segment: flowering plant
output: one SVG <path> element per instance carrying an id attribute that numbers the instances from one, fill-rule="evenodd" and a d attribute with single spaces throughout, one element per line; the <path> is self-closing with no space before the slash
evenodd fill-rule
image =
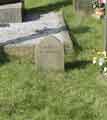
<path id="1" fill-rule="evenodd" d="M 105 74 L 107 74 L 107 54 L 104 50 L 104 52 L 97 52 L 97 56 L 95 57 L 93 57 L 93 64 L 97 64 L 101 69 L 101 73 L 102 72 Z"/>
<path id="2" fill-rule="evenodd" d="M 91 0 L 92 2 L 92 6 L 95 10 L 95 8 L 99 8 L 100 6 L 99 2 L 97 1 L 99 0 Z"/>

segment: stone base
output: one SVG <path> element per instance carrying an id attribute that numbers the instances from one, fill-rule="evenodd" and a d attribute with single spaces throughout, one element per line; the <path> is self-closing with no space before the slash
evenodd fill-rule
<path id="1" fill-rule="evenodd" d="M 43 39 L 41 39 L 37 42 L 32 44 L 33 45 L 19 45 L 21 46 L 15 45 L 10 45 L 10 44 L 3 47 L 1 47 L 0 52 L 0 54 L 4 54 L 10 58 L 18 58 L 20 61 L 25 60 L 30 61 L 36 65 L 39 71 L 64 71 L 64 47 L 60 40 L 59 41 L 56 37 L 50 36 L 48 36 Z"/>
<path id="2" fill-rule="evenodd" d="M 11 23 L 22 22 L 22 3 L 21 2 L 17 3 L 4 5 L 0 5 L 0 24 L 7 23 Z"/>
<path id="3" fill-rule="evenodd" d="M 33 46 L 19 46 L 21 47 L 17 46 L 6 46 L 2 48 L 3 53 L 4 53 L 10 57 L 16 57 L 20 59 L 24 59 L 24 58 L 28 60 L 33 62 L 34 64 L 34 55 L 35 45 L 31 45 Z"/>

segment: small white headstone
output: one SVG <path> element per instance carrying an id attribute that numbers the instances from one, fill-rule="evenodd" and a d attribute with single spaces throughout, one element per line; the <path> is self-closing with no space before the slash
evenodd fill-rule
<path id="1" fill-rule="evenodd" d="M 40 41 L 40 42 L 36 48 L 35 53 L 35 60 L 39 70 L 42 71 L 64 71 L 64 48 L 62 43 L 57 38 L 50 36 L 45 38 L 41 40 Z"/>

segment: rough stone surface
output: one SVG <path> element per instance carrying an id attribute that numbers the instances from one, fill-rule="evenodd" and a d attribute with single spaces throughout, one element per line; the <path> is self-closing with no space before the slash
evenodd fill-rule
<path id="1" fill-rule="evenodd" d="M 38 70 L 43 71 L 64 71 L 64 49 L 63 44 L 55 37 L 50 36 L 46 37 L 47 38 L 41 40 L 38 44 L 39 45 L 35 47 L 35 61 L 38 67 Z"/>
<path id="2" fill-rule="evenodd" d="M 29 54 L 30 52 L 30 56 L 34 56 L 33 55 L 33 49 L 32 47 L 34 46 L 38 46 L 38 44 L 41 40 L 46 38 L 48 36 L 52 36 L 57 38 L 60 42 L 61 43 L 67 48 L 71 48 L 72 51 L 73 49 L 72 42 L 71 40 L 62 16 L 61 15 L 61 14 L 55 12 L 51 12 L 47 14 L 44 14 L 40 15 L 40 18 L 35 20 L 35 19 L 28 21 L 27 21 L 23 23 L 15 23 L 5 24 L 5 25 L 0 27 L 0 46 L 4 46 L 5 50 L 7 54 L 14 55 L 16 54 L 16 56 L 25 55 L 29 56 L 27 53 L 27 50 Z M 18 51 L 19 52 L 14 52 L 14 51 Z M 53 38 L 52 40 L 54 40 Z"/>
<path id="3" fill-rule="evenodd" d="M 69 35 L 67 28 L 66 30 L 66 26 L 62 20 L 64 18 L 60 17 L 59 18 L 59 13 L 52 12 L 50 13 L 41 15 L 40 18 L 41 19 L 30 21 L 31 22 L 17 23 L 13 23 L 6 25 L 8 26 L 0 27 L 0 44 L 11 45 L 11 44 L 13 40 L 15 45 L 22 44 L 20 45 L 27 44 L 34 44 L 34 41 L 39 41 L 37 40 L 45 37 L 48 35 L 52 35 L 58 38 L 63 44 L 67 44 L 68 46 L 72 47 L 72 42 Z"/>
<path id="4" fill-rule="evenodd" d="M 22 22 L 22 3 L 20 2 L 16 3 L 9 4 L 1 5 L 0 6 L 0 24 L 7 23 L 13 23 L 18 22 Z"/>
<path id="5" fill-rule="evenodd" d="M 21 59 L 24 58 L 28 60 L 33 62 L 34 64 L 34 52 L 35 46 L 19 46 L 21 47 L 18 46 L 14 47 L 16 46 L 12 47 L 4 47 L 4 53 L 8 54 L 9 56 L 13 56 L 17 57 Z"/>

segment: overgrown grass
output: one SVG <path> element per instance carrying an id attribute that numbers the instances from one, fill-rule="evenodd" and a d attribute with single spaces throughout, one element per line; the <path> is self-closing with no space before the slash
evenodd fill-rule
<path id="1" fill-rule="evenodd" d="M 96 20 L 92 18 L 88 17 L 80 17 L 75 14 L 72 9 L 71 4 L 63 8 L 64 12 L 65 19 L 70 29 L 70 32 L 73 32 L 78 42 L 82 49 L 76 58 L 74 62 L 69 60 L 65 64 L 66 70 L 64 74 L 60 73 L 56 74 L 52 73 L 39 73 L 31 62 L 25 61 L 21 63 L 18 60 L 14 61 L 5 62 L 0 65 L 0 120 L 107 120 L 106 110 L 107 112 L 107 82 L 103 78 L 100 73 L 97 66 L 91 65 L 90 61 L 93 55 L 93 49 L 103 49 L 103 21 Z M 38 5 L 46 5 L 49 1 L 41 0 L 37 0 Z M 30 8 L 30 2 L 33 6 L 35 2 L 29 0 L 27 4 Z"/>
<path id="2" fill-rule="evenodd" d="M 60 3 L 65 1 L 66 3 L 66 0 L 36 0 L 36 3 L 35 0 L 25 0 L 25 5 L 27 9 L 29 9 L 42 6 L 46 6 L 50 4 L 55 4 L 60 2 Z M 68 1 L 69 0 L 67 0 L 67 1 Z"/>

